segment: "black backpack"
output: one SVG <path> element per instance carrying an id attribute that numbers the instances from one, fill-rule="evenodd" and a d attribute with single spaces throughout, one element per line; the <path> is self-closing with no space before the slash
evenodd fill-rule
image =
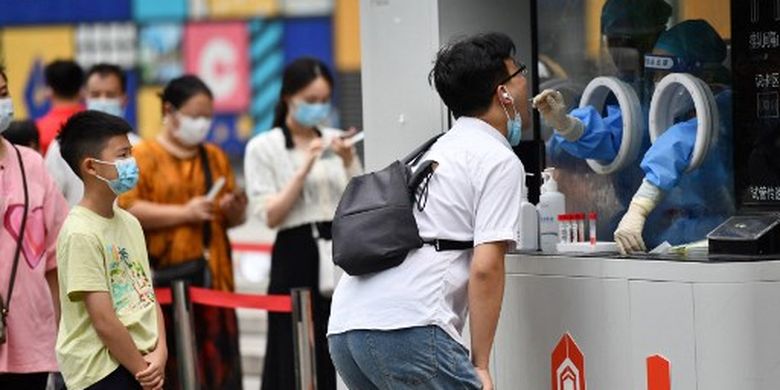
<path id="1" fill-rule="evenodd" d="M 369 173 L 352 178 L 345 189 L 335 213 L 332 225 L 333 261 L 347 273 L 354 276 L 386 270 L 402 263 L 410 250 L 419 248 L 426 244 L 434 245 L 437 251 L 470 249 L 474 242 L 442 240 L 423 241 L 420 237 L 413 210 L 415 203 L 421 212 L 426 205 L 428 191 L 428 182 L 433 172 L 436 162 L 431 160 L 424 161 L 413 172 L 411 167 L 416 165 L 422 157 L 442 134 L 438 134 L 424 143 L 404 158 L 396 161 L 380 171 Z"/>

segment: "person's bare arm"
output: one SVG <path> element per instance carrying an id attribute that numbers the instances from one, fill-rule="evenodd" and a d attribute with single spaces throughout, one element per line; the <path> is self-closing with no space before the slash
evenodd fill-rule
<path id="1" fill-rule="evenodd" d="M 212 219 L 213 202 L 208 200 L 204 195 L 191 199 L 188 203 L 180 205 L 168 204 L 160 204 L 142 200 L 136 200 L 127 210 L 137 218 L 145 230 L 150 230 L 164 228 L 188 223 L 192 223 L 204 221 Z"/>
<path id="2" fill-rule="evenodd" d="M 226 224 L 228 228 L 234 227 L 243 224 L 246 220 L 246 211 L 248 203 L 247 195 L 243 190 L 238 192 L 225 195 L 220 199 L 219 204 L 220 209 L 224 215 Z"/>
<path id="3" fill-rule="evenodd" d="M 144 360 L 148 363 L 148 367 L 142 371 L 136 374 L 137 380 L 146 388 L 155 390 L 163 388 L 165 369 L 165 365 L 167 361 L 168 355 L 164 322 L 163 315 L 159 303 L 156 306 L 157 317 L 158 339 L 154 350 L 148 354 L 144 356 Z"/>
<path id="4" fill-rule="evenodd" d="M 137 348 L 129 333 L 125 327 L 116 316 L 109 293 L 105 291 L 97 291 L 95 292 L 85 292 L 83 299 L 92 324 L 101 340 L 106 346 L 113 357 L 129 371 L 134 375 L 146 369 L 148 365 Z"/>
<path id="5" fill-rule="evenodd" d="M 507 243 L 502 241 L 482 244 L 475 247 L 470 272 L 468 295 L 472 357 L 472 362 L 483 383 L 484 389 L 492 389 L 492 381 L 489 374 L 489 358 L 493 343 L 502 303 L 504 290 L 504 260 L 507 249 Z"/>

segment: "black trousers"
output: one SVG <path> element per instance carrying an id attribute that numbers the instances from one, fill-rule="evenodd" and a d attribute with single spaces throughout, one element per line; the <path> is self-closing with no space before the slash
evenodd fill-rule
<path id="1" fill-rule="evenodd" d="M 336 389 L 335 370 L 329 355 L 326 335 L 328 318 L 330 313 L 330 299 L 322 297 L 319 293 L 319 258 L 317 246 L 312 234 L 312 229 L 310 224 L 279 231 L 272 252 L 269 294 L 289 294 L 292 288 L 303 287 L 311 289 L 314 322 L 316 365 L 318 390 L 332 390 Z M 292 319 L 290 314 L 268 313 L 268 338 L 263 373 L 262 390 L 295 390 L 294 354 L 293 349 Z"/>
<path id="2" fill-rule="evenodd" d="M 106 390 L 123 389 L 142 390 L 140 383 L 135 378 L 124 366 L 121 365 L 111 373 L 99 381 L 88 387 L 87 390 Z"/>
<path id="3" fill-rule="evenodd" d="M 0 374 L 0 389 L 7 390 L 45 390 L 49 374 L 48 372 L 44 372 L 40 373 L 6 373 Z"/>

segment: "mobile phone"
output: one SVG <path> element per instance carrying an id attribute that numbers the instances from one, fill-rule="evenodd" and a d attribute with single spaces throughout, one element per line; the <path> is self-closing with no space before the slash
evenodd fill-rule
<path id="1" fill-rule="evenodd" d="M 224 185 L 225 183 L 225 178 L 223 177 L 219 177 L 213 184 L 206 196 L 206 197 L 209 201 L 213 201 Z"/>

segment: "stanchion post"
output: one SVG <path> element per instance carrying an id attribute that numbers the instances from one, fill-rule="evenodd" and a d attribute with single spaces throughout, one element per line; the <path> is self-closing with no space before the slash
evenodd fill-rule
<path id="1" fill-rule="evenodd" d="M 295 360 L 296 386 L 298 390 L 317 390 L 316 371 L 315 346 L 311 293 L 310 289 L 300 288 L 296 288 L 291 290 L 292 308 L 292 319 Z"/>
<path id="2" fill-rule="evenodd" d="M 188 292 L 188 286 L 186 282 L 181 280 L 177 280 L 172 283 L 172 294 L 174 319 L 174 323 L 179 374 L 179 380 L 184 390 L 195 390 L 200 388 L 198 381 L 195 347 L 195 339 L 193 331 L 194 327 L 193 323 L 191 305 Z"/>

